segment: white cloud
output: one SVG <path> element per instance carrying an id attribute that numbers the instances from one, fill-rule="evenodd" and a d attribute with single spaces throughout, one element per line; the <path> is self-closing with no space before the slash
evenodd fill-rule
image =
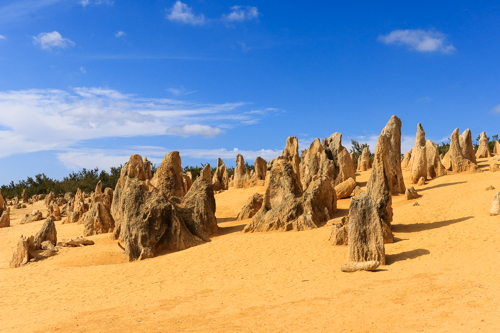
<path id="1" fill-rule="evenodd" d="M 155 164 L 160 165 L 165 155 L 174 150 L 155 146 L 134 146 L 119 150 L 103 149 L 69 149 L 63 152 L 57 154 L 57 158 L 68 168 L 73 170 L 88 169 L 96 167 L 102 170 L 109 170 L 110 167 L 116 167 L 127 162 L 132 154 L 138 154 L 143 157 L 147 156 L 148 160 Z M 272 150 L 268 149 L 254 150 L 241 150 L 237 149 L 229 150 L 221 148 L 222 149 L 184 149 L 178 150 L 182 159 L 187 158 L 194 159 L 198 159 L 202 162 L 214 162 L 214 166 L 218 157 L 223 159 L 226 165 L 235 165 L 235 161 L 237 154 L 241 154 L 248 163 L 252 164 L 256 157 L 260 156 L 268 161 L 280 155 L 282 150 Z M 184 167 L 187 164 L 183 162 Z"/>
<path id="2" fill-rule="evenodd" d="M 115 1 L 111 0 L 82 0 L 78 3 L 84 7 L 85 7 L 91 4 L 94 5 L 113 5 Z"/>
<path id="3" fill-rule="evenodd" d="M 258 9 L 257 7 L 249 6 L 234 6 L 232 7 L 231 8 L 231 13 L 223 16 L 223 19 L 230 22 L 242 22 L 244 21 L 258 19 L 259 14 Z"/>
<path id="4" fill-rule="evenodd" d="M 80 67 L 79 70 L 82 74 L 86 74 L 87 72 L 84 67 Z"/>
<path id="5" fill-rule="evenodd" d="M 492 111 L 495 112 L 500 113 L 500 105 L 496 106 L 495 109 L 494 107 Z"/>
<path id="6" fill-rule="evenodd" d="M 142 98 L 135 95 L 124 94 L 112 89 L 79 87 L 69 91 L 44 89 L 0 92 L 0 141 L 4 147 L 0 152 L 0 158 L 12 155 L 39 151 L 68 149 L 87 140 L 118 137 L 161 136 L 167 135 L 211 137 L 222 134 L 228 129 L 243 125 L 248 121 L 264 117 L 264 114 L 253 114 L 246 112 L 247 103 L 201 104 L 170 99 L 150 98 Z"/>
<path id="7" fill-rule="evenodd" d="M 196 90 L 192 91 L 188 91 L 184 88 L 183 87 L 181 88 L 170 88 L 166 89 L 168 92 L 176 96 L 183 95 L 187 95 L 192 94 L 197 92 Z"/>
<path id="8" fill-rule="evenodd" d="M 169 12 L 166 17 L 168 20 L 181 23 L 195 25 L 202 25 L 206 23 L 205 18 L 203 14 L 197 15 L 194 14 L 192 9 L 184 3 L 180 1 L 176 1 L 176 2 L 171 9 L 167 11 Z"/>
<path id="9" fill-rule="evenodd" d="M 431 52 L 450 53 L 454 51 L 455 47 L 450 43 L 446 41 L 446 35 L 440 32 L 434 31 L 427 31 L 419 29 L 413 30 L 395 30 L 388 34 L 379 36 L 378 40 L 386 44 L 405 45 L 410 49 L 422 52 Z"/>
<path id="10" fill-rule="evenodd" d="M 40 45 L 42 49 L 61 48 L 65 48 L 68 46 L 72 46 L 76 44 L 69 39 L 63 38 L 59 32 L 54 31 L 49 33 L 41 33 L 37 36 L 33 38 L 33 43 Z"/>
<path id="11" fill-rule="evenodd" d="M 126 33 L 122 31 L 118 31 L 115 35 L 115 37 L 120 38 L 118 37 L 122 37 L 126 35 Z"/>
<path id="12" fill-rule="evenodd" d="M 0 35 L 0 40 L 2 40 L 6 39 L 6 37 L 2 35 Z"/>

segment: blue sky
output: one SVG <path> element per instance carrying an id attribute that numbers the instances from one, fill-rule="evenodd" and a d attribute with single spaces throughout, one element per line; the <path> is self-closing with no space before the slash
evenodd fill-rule
<path id="1" fill-rule="evenodd" d="M 217 156 L 232 166 L 237 153 L 241 153 L 251 164 L 257 155 L 269 160 L 280 153 L 288 136 L 296 135 L 303 150 L 314 140 L 340 131 L 348 148 L 351 139 L 369 143 L 373 151 L 377 136 L 393 113 L 403 120 L 403 151 L 412 147 L 417 123 L 422 122 L 428 138 L 438 143 L 450 136 L 455 128 L 470 128 L 474 138 L 483 130 L 490 135 L 499 134 L 500 100 L 500 6 L 499 2 L 373 1 L 341 2 L 220 1 L 30 0 L 1 0 L 0 5 L 0 142 L 0 185 L 42 173 L 54 178 L 61 178 L 74 170 L 97 167 L 106 169 L 123 164 L 131 153 L 138 153 L 159 164 L 165 154 L 174 150 L 180 151 L 184 166 L 208 162 L 215 166 Z"/>

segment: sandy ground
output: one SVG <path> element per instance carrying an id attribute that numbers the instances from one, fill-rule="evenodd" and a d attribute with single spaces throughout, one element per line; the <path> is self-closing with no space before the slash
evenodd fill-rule
<path id="1" fill-rule="evenodd" d="M 486 172 L 475 174 L 462 174 L 440 177 L 416 189 L 423 197 L 409 202 L 401 195 L 394 198 L 394 231 L 396 243 L 386 245 L 387 264 L 375 272 L 341 273 L 340 266 L 345 261 L 347 248 L 331 246 L 328 241 L 330 225 L 311 231 L 294 232 L 242 234 L 241 230 L 248 221 L 233 221 L 252 193 L 265 191 L 263 187 L 227 191 L 216 195 L 217 213 L 221 234 L 210 242 L 181 252 L 163 254 L 153 259 L 129 263 L 121 250 L 108 234 L 91 237 L 95 242 L 94 246 L 63 249 L 57 256 L 16 269 L 8 269 L 8 263 L 20 235 L 35 235 L 44 221 L 19 226 L 20 217 L 34 208 L 13 212 L 12 227 L 0 229 L 0 330 L 4 332 L 201 332 L 481 332 L 500 332 L 500 216 L 490 218 L 489 209 L 494 196 L 500 189 L 500 172 L 488 173 L 486 159 L 478 163 Z M 58 238 L 77 237 L 83 232 L 83 225 L 62 225 L 57 221 Z M 349 199 L 339 200 L 337 218 L 348 213 Z M 369 176 L 369 171 L 359 174 L 357 181 L 364 186 Z M 486 191 L 488 185 L 494 185 L 498 190 Z M 40 201 L 35 207 L 43 207 Z"/>

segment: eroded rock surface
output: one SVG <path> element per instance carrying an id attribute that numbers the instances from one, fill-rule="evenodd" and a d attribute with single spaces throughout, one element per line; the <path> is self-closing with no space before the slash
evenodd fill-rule
<path id="1" fill-rule="evenodd" d="M 480 170 L 476 164 L 469 160 L 464 157 L 461 149 L 459 143 L 459 130 L 460 129 L 456 128 L 451 135 L 449 152 L 447 152 L 442 161 L 443 166 L 449 171 L 457 173 L 464 172 L 480 172 Z"/>
<path id="2" fill-rule="evenodd" d="M 427 169 L 426 146 L 425 133 L 421 124 L 418 122 L 417 128 L 417 132 L 414 146 L 412 150 L 412 154 L 410 164 L 410 176 L 409 178 L 412 184 L 417 184 L 417 183 L 421 177 L 427 178 Z"/>
<path id="3" fill-rule="evenodd" d="M 261 209 L 263 202 L 263 195 L 257 193 L 252 196 L 248 202 L 242 209 L 238 215 L 236 220 L 242 220 L 251 218 Z"/>
<path id="4" fill-rule="evenodd" d="M 393 193 L 404 193 L 406 189 L 402 172 L 401 153 L 401 132 L 402 122 L 397 116 L 393 115 L 382 131 L 382 134 L 385 134 L 388 140 L 389 145 L 391 170 L 392 174 L 392 189 Z"/>
<path id="5" fill-rule="evenodd" d="M 477 149 L 476 155 L 475 153 L 476 158 L 489 158 L 492 156 L 490 152 L 489 143 L 488 139 L 485 132 L 483 131 L 480 135 L 478 150 Z"/>

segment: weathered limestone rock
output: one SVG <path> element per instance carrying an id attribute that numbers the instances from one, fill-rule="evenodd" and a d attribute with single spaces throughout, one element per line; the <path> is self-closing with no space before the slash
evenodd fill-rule
<path id="1" fill-rule="evenodd" d="M 491 185 L 489 186 L 484 190 L 494 190 L 495 188 L 495 187 Z"/>
<path id="2" fill-rule="evenodd" d="M 332 187 L 337 185 L 350 178 L 356 179 L 356 170 L 349 153 L 346 148 L 342 144 L 342 133 L 333 133 L 330 137 L 323 140 L 323 146 L 327 159 L 323 161 L 321 175 L 329 177 L 332 183 Z"/>
<path id="3" fill-rule="evenodd" d="M 407 187 L 405 194 L 406 199 L 409 200 L 415 199 L 421 196 L 417 193 L 417 192 L 413 186 L 412 186 L 408 188 Z"/>
<path id="4" fill-rule="evenodd" d="M 183 197 L 173 196 L 167 196 L 163 191 L 170 192 L 172 187 L 164 186 L 158 187 L 152 186 L 149 181 L 129 176 L 126 172 L 122 172 L 116 188 L 112 206 L 112 215 L 115 220 L 114 238 L 124 242 L 125 250 L 130 260 L 150 258 L 161 250 L 174 251 L 182 250 L 202 243 L 203 239 L 207 240 L 218 231 L 215 215 L 215 202 L 212 184 L 203 177 L 198 177 L 187 194 Z"/>
<path id="5" fill-rule="evenodd" d="M 89 211 L 85 213 L 82 219 L 84 226 L 84 236 L 89 236 L 111 232 L 113 232 L 115 226 L 115 222 L 108 208 L 102 202 L 94 203 Z"/>
<path id="6" fill-rule="evenodd" d="M 162 193 L 168 197 L 173 196 L 181 197 L 185 195 L 183 172 L 179 152 L 175 151 L 170 153 L 166 154 L 162 162 L 151 181 L 151 184 L 155 187 Z M 141 180 L 145 180 L 148 178 L 132 177 Z M 209 169 L 211 167 L 207 164 Z"/>
<path id="7" fill-rule="evenodd" d="M 34 222 L 42 219 L 42 212 L 41 212 L 38 210 L 33 210 L 31 214 L 27 214 L 21 219 L 20 224 L 22 224 Z"/>
<path id="8" fill-rule="evenodd" d="M 467 128 L 459 137 L 459 142 L 460 148 L 464 157 L 474 163 L 476 163 L 476 159 L 473 146 L 472 139 L 471 131 Z"/>
<path id="9" fill-rule="evenodd" d="M 356 186 L 357 185 L 355 181 L 351 178 L 350 178 L 345 181 L 336 186 L 335 185 L 335 190 L 337 198 L 338 199 L 348 198 L 349 197 Z"/>
<path id="10" fill-rule="evenodd" d="M 497 163 L 493 162 L 491 162 L 489 166 L 489 170 L 490 172 L 494 172 L 499 171 L 499 168 Z"/>
<path id="11" fill-rule="evenodd" d="M 362 152 L 358 160 L 358 171 L 367 171 L 370 167 L 370 153 L 368 147 L 365 147 Z"/>
<path id="12" fill-rule="evenodd" d="M 49 241 L 54 245 L 58 244 L 57 243 L 57 233 L 56 229 L 55 224 L 51 218 L 47 218 L 42 227 L 39 231 L 35 236 L 34 239 L 33 244 L 34 245 L 30 244 L 30 250 L 37 250 L 41 248 L 41 246 L 42 242 Z"/>
<path id="13" fill-rule="evenodd" d="M 203 168 L 201 172 L 200 176 L 203 177 L 209 181 L 213 180 L 212 179 L 211 170 L 210 164 L 208 162 Z"/>
<path id="14" fill-rule="evenodd" d="M 357 196 L 364 192 L 359 186 L 356 186 L 351 194 L 352 197 Z"/>
<path id="15" fill-rule="evenodd" d="M 348 245 L 348 230 L 349 218 L 350 217 L 346 216 L 342 218 L 340 223 L 336 223 L 332 224 L 331 231 L 329 238 L 329 240 L 331 244 L 336 246 L 343 245 Z"/>
<path id="16" fill-rule="evenodd" d="M 495 141 L 495 143 L 493 151 L 494 154 L 500 154 L 500 143 L 499 141 Z"/>
<path id="17" fill-rule="evenodd" d="M 352 262 L 347 262 L 342 265 L 341 267 L 341 271 L 344 272 L 353 272 L 363 270 L 370 271 L 375 270 L 380 266 L 380 262 L 376 261 L 372 261 L 356 262 L 350 261 Z"/>
<path id="18" fill-rule="evenodd" d="M 412 153 L 410 169 L 410 180 L 412 184 L 416 184 L 419 180 L 422 177 L 426 178 L 427 174 L 427 167 L 426 148 L 425 133 L 421 124 L 418 122 L 417 129 L 417 133 L 413 150 L 412 148 Z"/>
<path id="19" fill-rule="evenodd" d="M 427 140 L 426 143 L 427 170 L 427 178 L 432 179 L 446 174 L 446 170 L 442 164 L 440 159 L 438 146 L 433 142 L 431 140 Z"/>
<path id="20" fill-rule="evenodd" d="M 385 134 L 388 140 L 390 149 L 390 159 L 392 175 L 392 189 L 393 193 L 404 193 L 406 188 L 404 182 L 402 171 L 401 156 L 401 132 L 402 122 L 397 116 L 393 115 L 382 131 L 382 134 Z"/>
<path id="21" fill-rule="evenodd" d="M 192 175 L 191 171 L 189 171 L 185 174 L 183 175 L 183 179 L 184 183 L 185 193 L 188 193 L 192 185 Z"/>
<path id="22" fill-rule="evenodd" d="M 287 138 L 285 148 L 282 153 L 281 156 L 283 158 L 291 163 L 292 163 L 294 172 L 298 180 L 300 180 L 300 169 L 299 165 L 300 161 L 299 152 L 298 148 L 299 146 L 297 137 L 293 136 L 291 136 Z"/>
<path id="23" fill-rule="evenodd" d="M 385 266 L 385 257 L 384 236 L 382 226 L 384 223 L 379 216 L 379 209 L 377 209 L 377 204 L 368 193 L 363 193 L 358 197 L 351 199 L 349 215 L 348 242 L 348 262 L 358 262 L 377 261 Z"/>
<path id="24" fill-rule="evenodd" d="M 490 215 L 493 216 L 500 215 L 500 192 L 499 192 L 495 195 L 490 211 Z"/>
<path id="25" fill-rule="evenodd" d="M 6 210 L 5 209 L 1 215 L 0 220 L 0 228 L 10 227 L 10 216 L 8 211 Z"/>
<path id="26" fill-rule="evenodd" d="M 77 237 L 79 238 L 71 239 L 63 239 L 59 242 L 57 244 L 58 246 L 65 247 L 77 247 L 90 245 L 94 245 L 94 241 L 86 239 L 82 237 Z"/>
<path id="27" fill-rule="evenodd" d="M 57 221 L 61 220 L 62 216 L 62 215 L 60 211 L 59 206 L 57 203 L 54 203 L 48 207 L 48 216 L 54 216 L 56 220 Z"/>
<path id="28" fill-rule="evenodd" d="M 475 158 L 489 158 L 492 156 L 490 152 L 489 143 L 488 139 L 485 132 L 483 131 L 480 135 L 479 146 L 475 156 L 477 157 Z"/>
<path id="29" fill-rule="evenodd" d="M 17 244 L 17 247 L 10 262 L 10 268 L 15 268 L 20 267 L 28 263 L 29 261 L 29 246 L 28 241 L 26 237 L 21 236 Z"/>
<path id="30" fill-rule="evenodd" d="M 246 171 L 244 159 L 242 155 L 238 154 L 236 158 L 236 165 L 234 173 L 234 177 L 233 184 L 234 188 L 243 188 L 245 187 L 246 175 Z"/>
<path id="31" fill-rule="evenodd" d="M 465 172 L 481 172 L 477 165 L 463 156 L 459 143 L 459 130 L 457 127 L 453 132 L 451 136 L 450 146 L 449 150 L 445 156 L 442 161 L 443 166 L 448 170 L 456 173 Z"/>
<path id="32" fill-rule="evenodd" d="M 6 201 L 3 197 L 1 192 L 1 188 L 0 190 L 0 215 L 2 214 L 5 209 L 6 211 L 7 203 Z"/>
<path id="33" fill-rule="evenodd" d="M 263 158 L 259 157 L 257 157 L 254 162 L 255 176 L 258 180 L 265 180 L 267 171 L 267 163 Z"/>
<path id="34" fill-rule="evenodd" d="M 300 169 L 302 188 L 306 189 L 311 182 L 314 176 L 318 175 L 326 158 L 326 154 L 324 153 L 324 149 L 320 141 L 317 137 L 311 144 L 309 149 L 307 149 L 302 152 L 302 157 L 300 165 Z"/>
<path id="35" fill-rule="evenodd" d="M 409 166 L 410 160 L 411 162 L 411 157 L 412 149 L 409 150 L 409 151 L 405 153 L 403 160 L 401 163 L 401 168 L 403 169 L 407 169 Z"/>
<path id="36" fill-rule="evenodd" d="M 425 179 L 426 178 L 422 177 L 418 180 L 417 184 L 418 186 L 422 186 L 426 184 Z"/>
<path id="37" fill-rule="evenodd" d="M 66 204 L 67 202 L 65 198 L 61 197 L 57 198 L 56 197 L 55 202 L 56 202 L 58 206 L 62 206 Z"/>
<path id="38" fill-rule="evenodd" d="M 26 191 L 26 189 L 23 189 L 22 194 L 22 199 L 23 203 L 27 203 L 28 201 L 28 197 Z"/>
<path id="39" fill-rule="evenodd" d="M 146 158 L 148 157 L 144 157 L 143 163 L 144 167 L 145 175 L 145 179 L 152 179 L 152 166 L 151 162 Z"/>
<path id="40" fill-rule="evenodd" d="M 352 161 L 355 168 L 356 168 L 356 162 L 357 162 L 356 160 L 355 153 L 353 152 L 350 153 L 351 159 Z"/>
<path id="41" fill-rule="evenodd" d="M 52 202 L 53 201 L 55 200 L 55 197 L 53 192 L 50 192 L 45 198 L 45 205 L 48 207 Z"/>
<path id="42" fill-rule="evenodd" d="M 259 211 L 262 206 L 263 202 L 263 197 L 261 194 L 255 193 L 250 199 L 248 203 L 244 206 L 240 212 L 237 217 L 237 220 L 242 220 L 251 218 Z"/>
<path id="43" fill-rule="evenodd" d="M 307 190 L 302 193 L 300 184 L 293 169 L 293 165 L 288 161 L 284 159 L 278 159 L 273 163 L 266 182 L 266 190 L 262 207 L 252 219 L 252 221 L 244 228 L 243 232 L 304 230 L 316 228 L 324 224 L 336 210 L 336 200 L 335 193 L 328 179 L 324 177 L 319 177 L 308 186 Z"/>
<path id="44" fill-rule="evenodd" d="M 229 177 L 227 169 L 222 159 L 218 158 L 217 164 L 217 168 L 213 176 L 212 181 L 214 191 L 225 190 L 227 190 L 229 186 Z"/>
<path id="45" fill-rule="evenodd" d="M 103 182 L 99 181 L 96 186 L 95 191 L 96 192 L 94 192 L 96 196 L 102 194 L 102 183 Z"/>

